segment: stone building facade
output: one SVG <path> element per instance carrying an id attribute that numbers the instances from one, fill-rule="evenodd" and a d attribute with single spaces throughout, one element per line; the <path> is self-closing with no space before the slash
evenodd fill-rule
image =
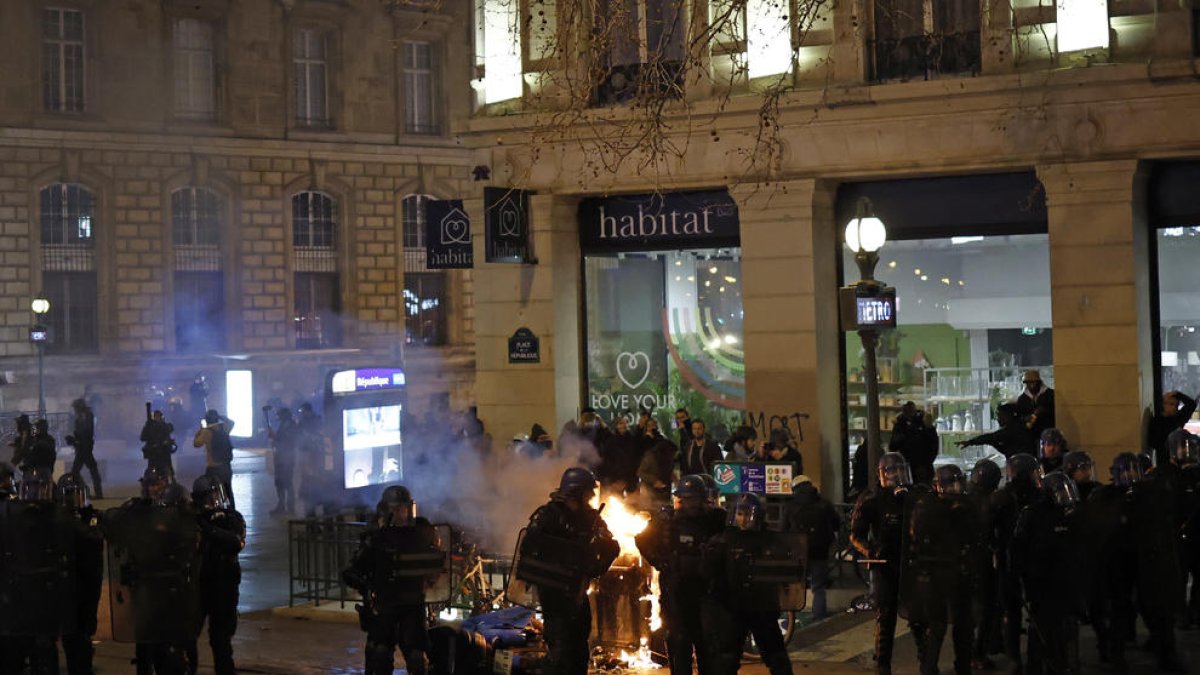
<path id="1" fill-rule="evenodd" d="M 254 370 L 256 404 L 307 397 L 320 387 L 324 367 L 407 361 L 420 376 L 411 377 L 413 405 L 420 411 L 432 400 L 461 406 L 470 400 L 472 285 L 470 273 L 423 270 L 420 198 L 454 198 L 469 187 L 471 157 L 450 134 L 450 121 L 468 113 L 469 96 L 444 82 L 468 77 L 466 16 L 450 4 L 249 0 L 233 2 L 18 2 L 5 5 L 0 41 L 5 67 L 0 86 L 0 244 L 5 263 L 0 301 L 0 355 L 7 382 L 0 390 L 4 410 L 33 410 L 37 397 L 30 300 L 42 293 L 51 299 L 52 339 L 46 355 L 48 409 L 60 411 L 89 384 L 104 398 L 110 428 L 139 426 L 140 405 L 152 388 L 183 396 L 196 373 L 208 375 L 218 408 L 224 400 L 221 371 L 238 366 Z M 427 285 L 427 296 L 406 302 L 406 283 Z"/>
<path id="2" fill-rule="evenodd" d="M 1101 476 L 1116 452 L 1139 448 L 1143 409 L 1155 403 L 1158 384 L 1151 226 L 1156 170 L 1173 162 L 1200 158 L 1198 51 L 1195 12 L 1177 3 L 1099 2 L 1102 45 L 1061 52 L 1078 17 L 1067 12 L 1088 3 L 1042 3 L 932 3 L 964 9 L 975 44 L 966 65 L 918 61 L 915 73 L 886 63 L 877 46 L 888 39 L 880 12 L 902 2 L 858 0 L 821 7 L 804 31 L 784 28 L 793 38 L 786 90 L 766 106 L 758 79 L 720 76 L 732 50 L 701 44 L 698 76 L 683 78 L 680 102 L 664 105 L 660 119 L 676 151 L 637 153 L 615 172 L 595 171 L 612 140 L 603 131 L 639 111 L 604 103 L 606 81 L 591 99 L 594 117 L 561 115 L 580 124 L 548 128 L 542 111 L 570 98 L 571 72 L 585 72 L 604 52 L 566 43 L 557 49 L 587 62 L 529 58 L 527 49 L 541 38 L 522 33 L 522 85 L 506 101 L 483 95 L 465 130 L 469 145 L 488 158 L 494 184 L 532 190 L 529 217 L 537 265 L 484 265 L 475 273 L 476 393 L 481 412 L 500 436 L 524 431 L 531 421 L 561 425 L 589 401 L 590 340 L 582 302 L 587 271 L 581 263 L 581 200 L 633 194 L 726 189 L 740 212 L 744 371 L 743 421 L 771 420 L 801 428 L 805 471 L 838 495 L 849 466 L 847 399 L 859 400 L 844 364 L 854 356 L 838 326 L 837 288 L 843 283 L 842 231 L 849 216 L 839 196 L 861 184 L 1017 173 L 1038 184 L 1036 200 L 1046 208 L 1037 228 L 1048 256 L 1047 328 L 1052 328 L 1052 365 L 1059 426 L 1076 446 L 1091 450 Z M 511 363 L 504 340 L 520 325 L 541 336 L 541 364 Z M 765 113 L 781 132 L 772 152 L 748 160 Z M 690 3 L 684 22 L 692 36 L 705 29 L 705 3 Z M 932 15 L 912 37 L 918 42 L 939 30 L 940 18 Z M 543 30 L 563 41 L 574 34 L 551 21 Z M 545 2 L 520 4 L 540 20 Z M 468 201 L 473 218 L 482 221 L 482 200 Z M 902 312 L 917 310 L 915 301 L 900 298 Z M 894 282 L 897 274 L 881 267 L 880 278 Z M 491 70 L 477 84 L 481 92 L 490 86 Z M 477 236 L 476 258 L 481 260 L 484 242 Z M 744 43 L 740 58 L 755 58 Z M 947 209 L 928 202 L 929 214 Z M 1028 271 L 1014 267 L 1011 280 Z"/>

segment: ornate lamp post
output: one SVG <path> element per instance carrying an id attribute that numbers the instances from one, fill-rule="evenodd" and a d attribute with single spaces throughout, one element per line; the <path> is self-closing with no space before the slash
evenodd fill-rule
<path id="1" fill-rule="evenodd" d="M 45 419 L 46 409 L 44 385 L 44 356 L 45 346 L 48 336 L 48 332 L 43 322 L 46 314 L 50 311 L 50 301 L 44 297 L 40 296 L 31 301 L 31 309 L 37 318 L 36 322 L 31 331 L 31 340 L 36 346 L 38 357 L 38 390 L 39 396 L 37 413 L 39 418 Z"/>
<path id="2" fill-rule="evenodd" d="M 860 279 L 852 285 L 855 298 L 874 297 L 881 296 L 885 286 L 874 278 L 874 271 L 879 259 L 879 251 L 886 241 L 886 228 L 881 220 L 873 214 L 869 201 L 864 198 L 859 201 L 857 215 L 847 225 L 845 231 L 845 244 L 855 255 L 855 260 L 860 272 Z M 866 384 L 868 471 L 871 486 L 877 485 L 878 477 L 876 469 L 882 452 L 880 434 L 880 417 L 876 350 L 878 343 L 879 331 L 876 325 L 863 325 L 859 308 L 859 320 L 855 323 L 865 351 L 864 376 Z M 889 316 L 893 326 L 895 317 L 893 311 Z M 862 307 L 862 302 L 856 302 L 856 308 Z"/>

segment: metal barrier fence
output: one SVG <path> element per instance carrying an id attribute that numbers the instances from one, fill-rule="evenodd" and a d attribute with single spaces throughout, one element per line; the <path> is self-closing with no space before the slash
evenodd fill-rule
<path id="1" fill-rule="evenodd" d="M 289 520 L 288 527 L 289 569 L 289 606 L 294 606 L 298 602 L 315 604 L 336 601 L 344 608 L 347 601 L 357 600 L 357 593 L 345 585 L 341 578 L 342 570 L 348 567 L 359 545 L 361 534 L 366 530 L 367 524 L 363 522 L 351 522 L 328 519 Z"/>

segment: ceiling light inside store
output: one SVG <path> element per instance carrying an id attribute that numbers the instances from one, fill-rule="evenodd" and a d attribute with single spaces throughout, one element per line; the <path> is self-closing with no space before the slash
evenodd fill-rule
<path id="1" fill-rule="evenodd" d="M 982 236 L 959 236 L 955 237 L 951 237 L 951 245 L 959 245 L 981 241 L 985 238 Z"/>
<path id="2" fill-rule="evenodd" d="M 941 280 L 942 283 L 946 285 L 950 285 L 951 281 L 948 277 L 943 277 Z"/>
<path id="3" fill-rule="evenodd" d="M 737 344 L 738 338 L 734 335 L 731 334 L 724 337 L 724 342 L 730 345 Z"/>
<path id="4" fill-rule="evenodd" d="M 919 280 L 926 281 L 928 280 L 928 276 L 926 275 L 921 275 Z"/>
<path id="5" fill-rule="evenodd" d="M 889 268 L 893 269 L 897 267 L 897 262 L 893 260 L 894 261 L 889 261 L 888 266 Z"/>
<path id="6" fill-rule="evenodd" d="M 675 262 L 675 265 L 678 266 L 682 266 L 682 260 L 678 260 L 678 258 Z"/>
<path id="7" fill-rule="evenodd" d="M 725 286 L 721 286 L 720 288 L 719 286 L 719 292 L 724 293 L 726 289 Z"/>
<path id="8" fill-rule="evenodd" d="M 718 270 L 719 269 L 715 266 L 711 266 L 708 270 L 710 274 L 717 274 Z"/>
<path id="9" fill-rule="evenodd" d="M 736 283 L 736 278 L 732 276 L 725 276 L 724 279 L 727 283 Z"/>
<path id="10" fill-rule="evenodd" d="M 711 282 L 710 280 L 706 280 L 704 283 L 705 287 L 711 287 Z"/>
<path id="11" fill-rule="evenodd" d="M 688 276 L 687 279 L 688 282 L 693 282 L 695 281 L 695 277 L 693 276 Z"/>
<path id="12" fill-rule="evenodd" d="M 719 338 L 715 338 L 708 343 L 708 347 L 715 350 L 721 347 L 721 341 Z"/>
<path id="13" fill-rule="evenodd" d="M 965 284 L 963 280 L 960 280 L 956 283 L 958 283 L 958 286 L 962 287 L 966 285 Z"/>
<path id="14" fill-rule="evenodd" d="M 682 277 L 678 275 L 674 278 L 676 282 L 680 282 L 682 279 Z"/>
<path id="15" fill-rule="evenodd" d="M 915 268 L 914 271 L 914 275 L 920 276 L 921 275 L 921 271 L 920 268 Z"/>

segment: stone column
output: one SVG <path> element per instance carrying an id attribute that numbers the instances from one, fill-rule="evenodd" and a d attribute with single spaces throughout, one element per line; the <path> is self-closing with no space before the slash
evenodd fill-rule
<path id="1" fill-rule="evenodd" d="M 496 443 L 501 445 L 516 434 L 527 434 L 535 421 L 545 427 L 557 439 L 557 432 L 566 421 L 577 416 L 581 398 L 580 355 L 580 265 L 576 199 L 554 195 L 536 195 L 530 198 L 530 222 L 537 265 L 485 263 L 483 200 L 468 200 L 465 204 L 472 221 L 476 267 L 474 271 L 476 363 L 475 399 L 479 413 Z M 540 340 L 540 363 L 508 363 L 508 338 L 520 327 L 528 327 Z"/>
<path id="2" fill-rule="evenodd" d="M 1052 298 L 1053 351 L 1056 398 L 1056 423 L 1070 442 L 1091 452 L 1101 475 L 1117 452 L 1141 450 L 1140 432 L 1143 407 L 1152 400 L 1153 364 L 1151 338 L 1157 327 L 1150 325 L 1148 244 L 1150 235 L 1145 220 L 1144 171 L 1135 159 L 1044 165 L 1037 172 L 1045 188 L 1048 211 Z"/>
<path id="3" fill-rule="evenodd" d="M 1009 73 L 1014 71 L 1013 46 L 1013 10 L 1010 0 L 981 0 L 981 74 L 986 75 L 995 75 Z"/>
<path id="4" fill-rule="evenodd" d="M 821 485 L 823 492 L 835 500 L 840 498 L 843 469 L 839 360 L 836 262 L 839 251 L 834 212 L 834 185 L 821 181 L 805 179 L 764 186 L 737 186 L 731 191 L 739 205 L 742 259 L 747 420 L 764 440 L 771 427 L 786 425 L 798 439 L 806 474 Z"/>

